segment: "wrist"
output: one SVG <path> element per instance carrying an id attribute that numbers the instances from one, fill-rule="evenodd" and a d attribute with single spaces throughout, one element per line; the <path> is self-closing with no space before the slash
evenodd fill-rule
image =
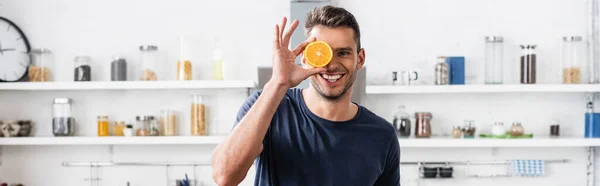
<path id="1" fill-rule="evenodd" d="M 287 92 L 288 89 L 291 88 L 289 85 L 282 83 L 275 82 L 273 81 L 268 81 L 263 88 L 263 92 L 267 91 L 278 92 Z"/>

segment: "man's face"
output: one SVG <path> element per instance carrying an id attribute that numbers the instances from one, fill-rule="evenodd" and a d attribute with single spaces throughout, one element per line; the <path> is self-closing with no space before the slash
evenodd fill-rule
<path id="1" fill-rule="evenodd" d="M 356 78 L 357 71 L 361 69 L 364 63 L 365 55 L 363 49 L 357 50 L 357 44 L 354 38 L 354 32 L 352 28 L 329 28 L 320 26 L 316 26 L 312 30 L 309 36 L 315 37 L 319 40 L 327 42 L 333 50 L 333 57 L 330 63 L 324 67 L 328 70 L 323 73 L 314 75 L 310 77 L 311 84 L 320 95 L 325 98 L 331 100 L 337 100 L 345 94 L 352 86 Z M 308 65 L 304 58 L 303 59 L 303 65 Z"/>

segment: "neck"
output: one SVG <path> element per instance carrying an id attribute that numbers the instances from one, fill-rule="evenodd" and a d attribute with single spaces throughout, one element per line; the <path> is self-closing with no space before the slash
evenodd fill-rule
<path id="1" fill-rule="evenodd" d="M 311 112 L 320 117 L 327 120 L 332 121 L 347 121 L 353 119 L 357 113 L 359 107 L 355 104 L 351 103 L 351 94 L 352 87 L 343 95 L 337 100 L 331 100 L 324 98 L 311 86 L 311 87 L 302 91 L 302 96 L 304 97 L 305 103 Z"/>

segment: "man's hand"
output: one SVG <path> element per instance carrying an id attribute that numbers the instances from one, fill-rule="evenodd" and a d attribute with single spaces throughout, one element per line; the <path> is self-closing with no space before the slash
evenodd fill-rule
<path id="1" fill-rule="evenodd" d="M 314 41 L 317 39 L 313 37 L 308 38 L 307 40 L 300 44 L 292 51 L 288 47 L 292 33 L 293 33 L 299 23 L 297 20 L 294 20 L 289 30 L 285 31 L 285 29 L 287 18 L 284 17 L 282 21 L 281 25 L 276 25 L 274 34 L 273 45 L 273 73 L 270 82 L 280 85 L 286 88 L 294 87 L 310 76 L 326 71 L 326 68 L 312 68 L 306 69 L 299 66 L 294 63 L 297 56 L 301 54 L 309 43 Z"/>

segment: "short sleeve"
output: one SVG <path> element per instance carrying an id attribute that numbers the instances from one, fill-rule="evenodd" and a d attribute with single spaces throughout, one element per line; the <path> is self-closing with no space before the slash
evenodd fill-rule
<path id="1" fill-rule="evenodd" d="M 388 149 L 386 160 L 386 164 L 383 172 L 377 180 L 374 185 L 379 186 L 400 186 L 400 153 L 399 142 L 397 138 L 393 138 Z"/>
<path id="2" fill-rule="evenodd" d="M 256 91 L 250 95 L 242 105 L 237 114 L 237 116 L 234 124 L 232 129 L 236 127 L 240 120 L 243 119 L 243 118 L 253 105 L 256 101 L 262 92 L 262 90 L 258 90 Z"/>

